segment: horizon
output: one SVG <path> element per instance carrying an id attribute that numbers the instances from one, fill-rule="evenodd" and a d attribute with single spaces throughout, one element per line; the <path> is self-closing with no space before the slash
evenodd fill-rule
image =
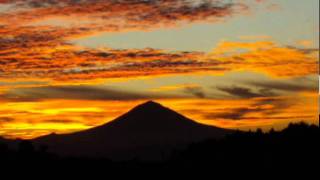
<path id="1" fill-rule="evenodd" d="M 310 0 L 303 2 L 296 0 L 175 0 L 171 1 L 163 0 L 109 1 L 103 0 L 91 1 L 53 0 L 16 0 L 8 1 L 0 1 L 0 137 L 30 139 L 53 133 L 60 134 L 77 132 L 93 128 L 109 122 L 126 113 L 138 105 L 150 101 L 156 102 L 190 119 L 202 124 L 228 129 L 251 130 L 261 129 L 267 131 L 271 129 L 281 130 L 290 124 L 302 121 L 308 124 L 319 124 L 319 0 Z"/>
<path id="2" fill-rule="evenodd" d="M 266 133 L 270 133 L 271 131 L 280 132 L 285 129 L 289 127 L 292 124 L 300 125 L 304 123 L 308 125 L 314 125 L 319 126 L 319 125 L 306 122 L 302 120 L 300 121 L 288 123 L 287 126 L 280 128 L 274 128 L 273 126 L 266 128 L 256 128 L 250 129 L 252 128 L 245 129 L 229 128 L 224 128 L 216 126 L 205 124 L 189 118 L 165 106 L 155 101 L 151 100 L 148 100 L 135 106 L 130 109 L 126 112 L 122 114 L 114 119 L 110 121 L 108 121 L 103 124 L 97 126 L 82 130 L 60 133 L 53 132 L 49 134 L 45 134 L 40 136 L 25 138 L 27 137 L 16 137 L 0 136 L 0 138 L 5 138 L 9 140 L 11 139 L 14 140 L 31 140 L 39 138 L 41 138 L 52 135 L 52 134 L 57 135 L 65 135 L 78 133 L 82 133 L 88 130 L 92 130 L 98 127 L 109 126 L 110 123 L 117 120 L 124 115 L 129 115 L 138 108 L 145 108 L 143 109 L 143 111 L 146 115 L 150 114 L 148 112 L 147 106 L 150 106 L 150 104 L 154 105 L 155 104 L 157 109 L 159 110 L 168 109 L 173 112 L 178 114 L 181 115 L 189 120 L 200 124 L 201 125 L 212 127 L 220 128 L 226 130 L 233 130 L 245 132 L 250 132 L 255 131 L 257 132 L 261 130 L 262 132 Z M 141 122 L 140 124 L 137 125 L 141 125 Z"/>

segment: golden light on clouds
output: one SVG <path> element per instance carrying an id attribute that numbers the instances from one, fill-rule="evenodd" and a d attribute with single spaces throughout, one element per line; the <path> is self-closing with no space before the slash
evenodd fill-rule
<path id="1" fill-rule="evenodd" d="M 199 122 L 226 128 L 242 129 L 269 128 L 284 128 L 288 123 L 302 120 L 311 123 L 318 124 L 318 88 L 319 48 L 317 44 L 318 24 L 304 19 L 311 19 L 310 8 L 303 9 L 303 18 L 286 11 L 287 2 L 279 2 L 255 1 L 231 1 L 217 0 L 195 1 L 176 0 L 138 1 L 125 0 L 121 1 L 27 0 L 0 0 L 0 136 L 30 138 L 54 132 L 63 133 L 78 131 L 103 124 L 128 111 L 136 105 L 148 100 L 155 100 Z M 155 48 L 166 38 L 173 39 L 178 50 L 167 48 Z M 148 47 L 140 47 L 146 36 L 139 37 L 135 32 L 150 33 L 154 38 Z M 112 36 L 120 36 L 123 44 L 133 44 L 133 48 L 123 48 L 116 46 Z M 98 40 L 88 40 L 87 46 L 75 41 L 85 37 L 98 36 Z M 278 19 L 283 23 L 276 23 L 270 29 L 270 19 Z M 299 8 L 308 4 L 303 2 Z M 213 49 L 209 52 L 201 49 Z M 270 12 L 271 9 L 281 13 Z M 104 33 L 110 36 L 105 38 Z M 255 12 L 260 8 L 261 12 Z"/>
<path id="2" fill-rule="evenodd" d="M 290 122 L 299 121 L 303 120 L 309 123 L 313 123 L 318 124 L 317 116 L 316 112 L 318 103 L 316 100 L 317 94 L 313 93 L 302 93 L 301 95 L 293 97 L 273 97 L 246 99 L 221 99 L 217 100 L 203 99 L 169 99 L 171 100 L 159 99 L 155 100 L 166 106 L 173 109 L 182 114 L 201 123 L 227 128 L 240 129 L 248 130 L 258 127 L 267 130 L 271 128 L 280 129 L 284 127 Z M 144 100 L 126 101 L 86 101 L 74 100 L 70 101 L 62 100 L 48 101 L 33 103 L 20 102 L 18 103 L 5 103 L 0 106 L 0 112 L 8 112 L 0 117 L 2 119 L 1 128 L 1 135 L 9 137 L 17 137 L 30 138 L 35 137 L 53 132 L 62 133 L 78 131 L 100 125 L 112 120 L 126 112 L 136 105 L 144 102 Z"/>
<path id="3" fill-rule="evenodd" d="M 233 62 L 230 65 L 230 69 L 239 70 L 246 70 L 266 73 L 274 77 L 284 77 L 301 76 L 311 74 L 316 74 L 318 71 L 317 65 L 319 56 L 319 49 L 303 49 L 292 47 L 282 47 L 275 43 L 271 41 L 259 41 L 257 42 L 251 42 L 247 43 L 239 42 L 223 42 L 219 44 L 217 48 L 212 51 L 211 56 L 220 58 L 220 60 L 227 62 Z"/>

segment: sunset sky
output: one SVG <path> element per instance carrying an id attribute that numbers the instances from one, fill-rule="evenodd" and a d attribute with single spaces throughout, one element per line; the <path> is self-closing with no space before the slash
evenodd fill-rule
<path id="1" fill-rule="evenodd" d="M 198 122 L 221 127 L 246 130 L 260 128 L 267 130 L 271 128 L 281 129 L 291 122 L 304 121 L 310 123 L 319 124 L 318 112 L 319 24 L 319 0 L 135 0 L 0 0 L 0 136 L 12 138 L 31 138 L 54 132 L 64 133 L 82 130 L 103 124 L 126 112 L 135 106 L 148 100 L 154 100 Z"/>

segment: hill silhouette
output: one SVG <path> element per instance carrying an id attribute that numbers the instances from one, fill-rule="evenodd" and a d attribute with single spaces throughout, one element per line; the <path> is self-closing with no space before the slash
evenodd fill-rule
<path id="1" fill-rule="evenodd" d="M 318 144 L 319 134 L 319 127 L 315 125 L 310 125 L 303 123 L 291 124 L 285 129 L 281 131 L 272 131 L 265 133 L 259 130 L 246 132 L 236 131 L 220 139 L 210 139 L 188 145 L 186 148 L 175 152 L 169 158 L 162 161 L 143 161 L 136 159 L 127 161 L 112 161 L 106 158 L 95 158 L 64 156 L 58 156 L 52 153 L 45 147 L 35 148 L 32 142 L 24 140 L 14 142 L 18 145 L 16 149 L 12 149 L 8 145 L 9 140 L 0 141 L 0 159 L 3 173 L 10 169 L 19 172 L 27 169 L 33 172 L 48 172 L 48 174 L 60 174 L 65 173 L 74 175 L 77 174 L 89 173 L 90 177 L 95 174 L 109 176 L 114 174 L 117 178 L 120 175 L 144 175 L 147 173 L 153 174 L 147 178 L 160 176 L 176 174 L 180 177 L 184 175 L 197 174 L 197 177 L 201 175 L 210 175 L 204 177 L 216 177 L 221 174 L 224 178 L 227 174 L 233 176 L 245 175 L 249 177 L 256 173 L 260 175 L 253 177 L 264 177 L 268 176 L 272 179 L 282 174 L 286 176 L 300 174 L 306 179 L 312 179 L 307 176 L 315 177 L 318 169 L 316 165 L 319 161 L 319 148 Z"/>
<path id="2" fill-rule="evenodd" d="M 47 146 L 50 152 L 64 156 L 87 157 L 93 157 L 98 158 L 102 157 L 117 160 L 139 159 L 146 160 L 160 160 L 164 159 L 170 155 L 174 149 L 184 148 L 189 144 L 213 138 L 221 138 L 234 131 L 201 124 L 187 118 L 172 110 L 152 101 L 147 102 L 137 106 L 128 112 L 112 121 L 103 125 L 84 131 L 68 134 L 59 135 L 53 134 L 37 138 L 33 140 L 34 144 L 38 146 L 43 145 Z"/>
<path id="3" fill-rule="evenodd" d="M 176 173 L 179 177 L 196 171 L 197 176 L 209 171 L 211 177 L 216 177 L 220 172 L 222 176 L 245 174 L 251 177 L 254 172 L 264 176 L 269 175 L 270 179 L 276 177 L 281 173 L 286 175 L 300 173 L 305 177 L 309 175 L 314 178 L 318 170 L 316 165 L 319 161 L 318 151 L 319 126 L 302 123 L 291 124 L 281 131 L 270 130 L 269 132 L 262 132 L 261 130 L 245 132 L 239 131 L 232 131 L 204 125 L 195 122 L 155 102 L 148 102 L 136 107 L 113 121 L 98 127 L 75 133 L 60 135 L 53 134 L 30 140 L 13 140 L 0 138 L 0 159 L 3 172 L 8 169 L 21 170 L 29 169 L 47 172 L 68 173 L 75 174 L 87 172 L 91 175 L 101 172 L 105 175 L 129 175 L 152 173 L 152 177 Z"/>

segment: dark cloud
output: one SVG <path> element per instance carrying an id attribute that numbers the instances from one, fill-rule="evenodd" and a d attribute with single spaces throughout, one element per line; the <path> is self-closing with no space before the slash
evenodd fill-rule
<path id="1" fill-rule="evenodd" d="M 263 112 L 264 110 L 260 108 L 237 108 L 233 109 L 230 109 L 230 112 L 217 113 L 209 114 L 205 114 L 204 117 L 209 119 L 213 119 L 218 118 L 233 120 L 239 120 L 243 119 L 243 115 L 244 116 L 247 114 L 255 112 Z"/>
<path id="2" fill-rule="evenodd" d="M 119 29 L 138 28 L 150 28 L 158 27 L 162 25 L 173 25 L 179 22 L 190 22 L 210 20 L 215 20 L 219 18 L 229 17 L 232 15 L 239 14 L 248 11 L 249 5 L 242 1 L 235 2 L 223 0 L 206 0 L 200 1 L 178 0 L 76 0 L 30 0 L 26 1 L 22 0 L 13 0 L 11 1 L 0 1 L 0 3 L 12 4 L 17 10 L 21 8 L 25 10 L 23 12 L 15 11 L 12 13 L 4 13 L 2 18 L 4 22 L 8 18 L 13 17 L 21 21 L 34 21 L 45 18 L 54 16 L 65 17 L 70 17 L 74 16 L 81 17 L 85 17 L 91 19 L 96 29 L 103 30 L 107 30 L 111 28 Z M 95 23 L 95 20 L 104 20 L 99 23 Z M 119 18 L 122 23 L 119 23 Z"/>
<path id="3" fill-rule="evenodd" d="M 78 121 L 65 119 L 51 119 L 49 120 L 45 120 L 42 122 L 46 123 L 61 124 L 67 124 L 80 123 Z"/>
<path id="4" fill-rule="evenodd" d="M 272 92 L 272 90 L 264 88 L 257 90 L 257 92 L 255 92 L 251 89 L 246 87 L 234 86 L 230 87 L 217 87 L 217 89 L 223 92 L 227 93 L 232 96 L 236 97 L 245 98 L 250 98 L 263 97 L 267 97 L 276 96 L 276 94 Z"/>
<path id="5" fill-rule="evenodd" d="M 312 80 L 305 77 L 306 78 L 301 78 L 292 80 L 296 82 L 272 81 L 250 82 L 249 84 L 253 86 L 264 88 L 264 89 L 275 90 L 287 91 L 292 92 L 309 91 L 313 92 L 318 90 L 318 83 L 316 80 Z"/>
<path id="6" fill-rule="evenodd" d="M 225 112 L 219 113 L 208 113 L 204 114 L 204 118 L 211 119 L 215 119 L 220 118 L 218 119 L 237 120 L 242 120 L 247 119 L 246 115 L 253 113 L 260 113 L 264 117 L 268 117 L 269 115 L 273 115 L 273 116 L 279 113 L 283 112 L 283 110 L 288 108 L 295 104 L 294 100 L 282 99 L 277 98 L 273 98 L 269 97 L 271 98 L 265 98 L 256 100 L 256 102 L 251 105 L 247 107 L 236 108 L 224 109 Z M 268 109 L 267 107 L 266 109 L 265 105 L 269 105 Z M 269 118 L 264 118 L 267 119 Z"/>
<path id="7" fill-rule="evenodd" d="M 1 95 L 1 98 L 6 99 L 10 101 L 37 101 L 45 99 L 63 99 L 86 100 L 132 100 L 149 99 L 166 98 L 170 98 L 170 96 L 162 95 L 158 93 L 157 94 L 145 93 L 138 93 L 127 91 L 120 90 L 116 90 L 111 88 L 100 87 L 94 86 L 48 86 L 46 87 L 22 88 L 13 89 Z M 175 96 L 176 99 L 180 97 Z"/>
<path id="8" fill-rule="evenodd" d="M 13 0 L 11 1 L 0 1 L 0 3 L 16 3 L 18 6 L 22 6 L 32 8 L 59 8 L 66 11 L 75 13 L 80 14 L 87 14 L 95 12 L 110 14 L 120 12 L 132 12 L 137 11 L 142 12 L 141 14 L 137 13 L 137 15 L 129 13 L 127 16 L 130 14 L 134 17 L 138 16 L 142 21 L 143 19 L 147 20 L 153 16 L 162 16 L 167 19 L 171 18 L 175 19 L 182 16 L 186 18 L 190 13 L 190 15 L 214 16 L 224 16 L 223 12 L 227 11 L 228 12 L 232 10 L 233 6 L 237 6 L 241 5 L 245 7 L 245 5 L 243 4 L 222 0 L 208 0 L 195 2 L 183 0 L 111 0 L 44 0 L 31 0 L 27 1 L 17 0 Z M 89 10 L 86 12 L 84 11 L 86 6 Z M 141 9 L 133 9 L 138 7 Z M 109 9 L 105 8 L 109 7 Z"/>
<path id="9" fill-rule="evenodd" d="M 318 77 L 314 76 L 305 76 L 288 79 L 280 80 L 273 80 L 273 79 L 254 81 L 253 80 L 247 81 L 241 81 L 242 86 L 237 85 L 220 87 L 212 87 L 219 90 L 232 96 L 232 97 L 245 98 L 269 97 L 273 97 L 283 95 L 288 95 L 288 93 L 311 92 L 317 92 L 319 87 L 318 82 Z"/>
<path id="10" fill-rule="evenodd" d="M 11 122 L 15 120 L 14 118 L 8 117 L 0 117 L 0 123 L 2 123 Z"/>
<path id="11" fill-rule="evenodd" d="M 184 88 L 184 92 L 188 94 L 191 94 L 196 97 L 201 98 L 205 98 L 206 96 L 205 92 L 203 91 L 202 87 L 201 87 L 195 86 L 197 87 L 186 87 Z"/>
<path id="12" fill-rule="evenodd" d="M 301 48 L 293 46 L 287 46 L 287 48 L 293 49 L 301 52 L 306 54 L 315 53 L 316 53 L 320 50 L 317 48 Z"/>
<path id="13" fill-rule="evenodd" d="M 11 117 L 0 117 L 0 129 L 4 124 L 8 123 L 12 123 L 11 122 L 15 121 L 15 119 Z"/>
<path id="14" fill-rule="evenodd" d="M 269 108 L 264 111 L 263 110 L 263 115 L 267 117 L 267 116 L 272 115 L 274 115 L 283 112 L 283 110 L 284 110 L 296 104 L 298 100 L 293 97 L 289 99 L 281 98 L 273 97 L 275 98 L 270 97 L 268 98 L 266 98 L 258 100 L 255 104 L 252 105 L 255 107 L 262 107 L 266 105 L 271 105 L 271 108 Z"/>

